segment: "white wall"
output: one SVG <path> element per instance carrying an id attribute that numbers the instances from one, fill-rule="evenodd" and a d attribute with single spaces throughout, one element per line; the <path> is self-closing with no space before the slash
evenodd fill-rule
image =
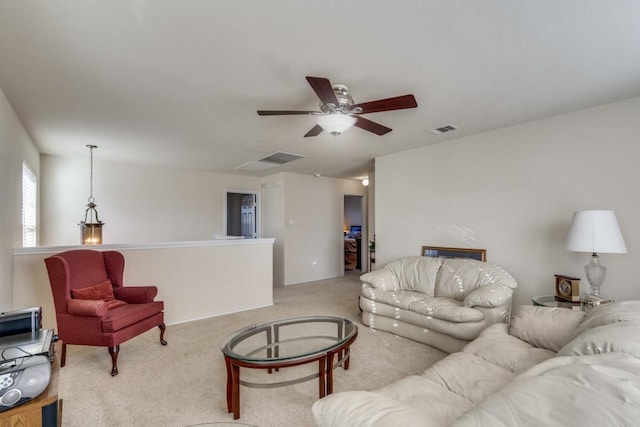
<path id="1" fill-rule="evenodd" d="M 320 280 L 344 275 L 343 254 L 343 236 L 342 232 L 344 213 L 344 194 L 365 195 L 365 189 L 359 181 L 286 173 L 282 173 L 266 178 L 264 194 L 265 206 L 272 204 L 269 208 L 268 230 L 277 234 L 269 237 L 276 237 L 276 244 L 274 250 L 274 270 L 277 279 L 276 284 L 285 285 Z"/>
<path id="2" fill-rule="evenodd" d="M 376 159 L 376 251 L 378 266 L 399 257 L 419 254 L 422 245 L 486 248 L 488 261 L 501 265 L 520 282 L 514 298 L 514 305 L 529 304 L 532 296 L 554 293 L 554 274 L 567 274 L 581 277 L 581 290 L 589 290 L 583 267 L 589 260 L 589 254 L 564 251 L 564 240 L 570 224 L 573 211 L 589 209 L 615 209 L 628 249 L 628 254 L 601 254 L 601 262 L 609 269 L 602 291 L 620 300 L 640 298 L 637 267 L 639 259 L 640 225 L 637 214 L 640 210 L 640 169 L 637 162 L 640 157 L 640 97 L 629 100 L 421 148 Z"/>
<path id="3" fill-rule="evenodd" d="M 22 246 L 22 164 L 25 160 L 38 176 L 40 167 L 38 153 L 1 89 L 0 92 L 0 249 L 0 311 L 13 308 L 13 289 L 12 280 L 13 248 Z"/>
<path id="4" fill-rule="evenodd" d="M 281 173 L 266 177 L 262 185 L 263 191 L 262 205 L 263 217 L 263 235 L 275 238 L 273 250 L 273 265 L 274 285 L 281 285 L 285 284 L 284 253 L 285 225 L 285 212 L 284 175 Z"/>
<path id="5" fill-rule="evenodd" d="M 369 175 L 369 184 L 366 191 L 367 193 L 367 205 L 368 215 L 367 222 L 368 224 L 367 249 L 369 245 L 369 242 L 374 239 L 376 223 L 375 218 L 375 177 L 375 172 L 370 170 Z"/>
<path id="6" fill-rule="evenodd" d="M 205 242 L 183 242 L 155 245 L 102 245 L 97 250 L 118 250 L 125 256 L 124 286 L 152 285 L 158 288 L 157 300 L 164 301 L 165 322 L 169 324 L 189 321 L 273 305 L 272 264 L 272 239 L 244 239 L 240 240 L 217 240 Z M 14 299 L 17 307 L 41 306 L 43 310 L 43 327 L 57 329 L 54 304 L 44 259 L 60 251 L 60 247 L 39 247 L 16 251 L 14 258 Z M 78 249 L 77 247 L 65 247 L 65 250 Z M 248 263 L 252 268 L 245 268 Z"/>
<path id="7" fill-rule="evenodd" d="M 226 206 L 223 193 L 229 188 L 260 192 L 261 178 L 145 165 L 99 161 L 99 148 L 94 151 L 94 194 L 100 219 L 104 222 L 103 243 L 134 243 L 208 240 L 226 233 L 223 227 L 223 213 Z M 42 180 L 41 200 L 43 223 L 40 245 L 74 245 L 80 242 L 79 222 L 83 219 L 89 193 L 89 152 L 87 148 L 87 157 L 75 158 L 43 155 L 41 160 Z"/>
<path id="8" fill-rule="evenodd" d="M 274 237 L 274 283 L 278 285 L 305 282 L 343 275 L 342 246 L 343 200 L 344 194 L 366 194 L 366 188 L 357 180 L 345 180 L 288 173 L 275 174 L 264 178 L 100 161 L 99 148 L 94 151 L 94 193 L 100 218 L 104 222 L 103 239 L 106 244 L 209 240 L 217 234 L 223 234 L 224 189 L 262 191 L 262 237 Z M 42 180 L 42 215 L 45 219 L 41 236 L 41 244 L 46 246 L 79 244 L 79 223 L 83 218 L 89 192 L 89 152 L 87 156 L 76 158 L 43 155 L 41 160 Z M 288 219 L 294 219 L 296 225 L 288 226 Z"/>

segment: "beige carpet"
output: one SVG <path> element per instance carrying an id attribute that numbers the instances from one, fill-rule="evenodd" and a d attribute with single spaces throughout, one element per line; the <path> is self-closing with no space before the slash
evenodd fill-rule
<path id="1" fill-rule="evenodd" d="M 357 302 L 360 286 L 357 272 L 350 272 L 346 277 L 278 288 L 273 292 L 275 306 L 193 322 L 168 326 L 165 337 L 169 344 L 165 348 L 159 344 L 159 332 L 157 328 L 122 344 L 118 363 L 120 374 L 115 377 L 110 377 L 110 358 L 105 348 L 68 346 L 66 366 L 61 370 L 59 395 L 63 400 L 63 425 L 68 427 L 105 426 L 186 426 L 208 422 L 232 422 L 234 417 L 226 411 L 226 372 L 220 344 L 232 332 L 255 323 L 299 315 L 326 314 L 348 317 L 359 326 L 359 335 L 353 346 L 349 371 L 337 369 L 334 376 L 334 391 L 374 389 L 407 375 L 419 373 L 443 357 L 444 353 L 430 347 L 364 326 L 360 321 Z M 279 426 L 314 426 L 310 409 L 318 394 L 317 379 L 291 386 L 266 389 L 240 387 L 240 422 L 262 427 Z M 241 369 L 241 379 L 257 382 L 271 382 L 317 371 L 316 363 L 285 369 L 270 375 L 261 370 Z"/>

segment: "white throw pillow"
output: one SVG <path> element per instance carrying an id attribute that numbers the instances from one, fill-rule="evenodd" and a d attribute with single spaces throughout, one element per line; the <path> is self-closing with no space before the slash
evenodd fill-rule
<path id="1" fill-rule="evenodd" d="M 584 317 L 585 313 L 581 311 L 561 308 L 532 306 L 524 305 L 517 310 L 516 314 L 512 316 L 510 327 L 509 334 L 518 338 L 538 348 L 543 348 L 557 352 L 570 341 L 574 332 Z"/>

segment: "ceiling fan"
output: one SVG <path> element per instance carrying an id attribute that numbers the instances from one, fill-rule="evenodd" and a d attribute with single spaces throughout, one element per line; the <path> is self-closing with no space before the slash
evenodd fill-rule
<path id="1" fill-rule="evenodd" d="M 306 137 L 317 136 L 324 130 L 335 136 L 339 135 L 350 127 L 355 126 L 378 135 L 383 135 L 391 131 L 392 129 L 367 119 L 361 116 L 363 114 L 411 108 L 417 108 L 417 102 L 412 94 L 355 104 L 347 86 L 343 84 L 332 84 L 327 78 L 306 76 L 306 79 L 320 100 L 320 111 L 276 110 L 257 110 L 258 115 L 263 116 L 288 115 L 318 115 L 318 123 L 303 136 Z"/>

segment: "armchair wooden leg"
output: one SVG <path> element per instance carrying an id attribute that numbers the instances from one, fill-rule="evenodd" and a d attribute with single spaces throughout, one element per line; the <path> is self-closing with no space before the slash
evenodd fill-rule
<path id="1" fill-rule="evenodd" d="M 167 345 L 167 343 L 164 339 L 164 335 L 166 327 L 164 323 L 162 323 L 158 326 L 161 332 L 160 333 L 160 341 L 162 345 Z"/>
<path id="2" fill-rule="evenodd" d="M 111 345 L 108 349 L 110 356 L 111 354 L 112 364 L 112 368 L 111 375 L 114 376 L 118 374 L 117 361 L 118 356 L 119 352 L 119 345 L 118 345 L 111 347 Z"/>
<path id="3" fill-rule="evenodd" d="M 66 343 L 62 341 L 61 358 L 60 363 L 60 367 L 64 367 L 66 363 Z"/>

